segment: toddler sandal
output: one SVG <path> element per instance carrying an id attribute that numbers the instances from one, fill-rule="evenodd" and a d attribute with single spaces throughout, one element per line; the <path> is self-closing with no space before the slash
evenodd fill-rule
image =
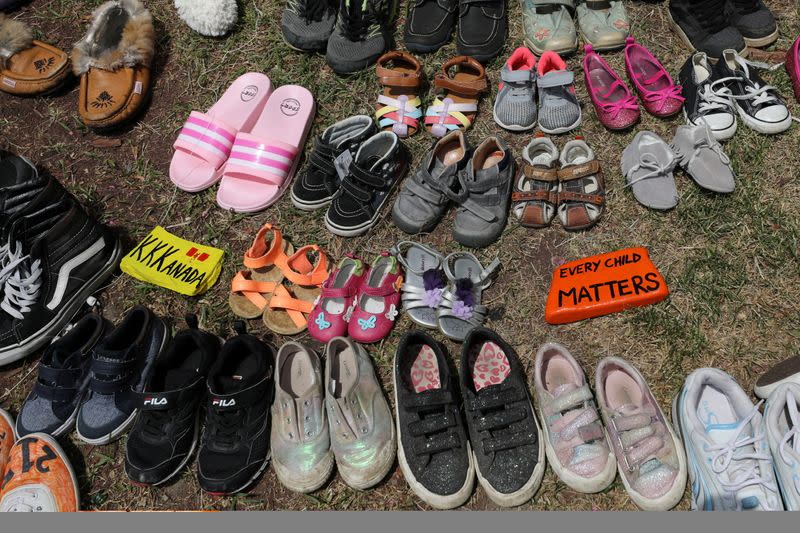
<path id="1" fill-rule="evenodd" d="M 238 77 L 216 103 L 205 113 L 192 111 L 173 146 L 175 150 L 171 163 L 169 173 L 171 181 L 182 190 L 189 192 L 198 192 L 211 186 L 221 178 L 223 166 L 230 155 L 237 132 L 250 132 L 261 113 L 272 91 L 272 83 L 265 74 L 251 72 Z"/>
<path id="2" fill-rule="evenodd" d="M 79 115 L 84 124 L 95 129 L 109 129 L 118 127 L 131 120 L 142 110 L 150 92 L 151 65 L 154 53 L 154 30 L 151 14 L 139 0 L 112 0 L 101 5 L 93 14 L 89 29 L 84 37 L 74 47 L 71 56 L 74 74 L 80 78 L 79 103 Z"/>
<path id="3" fill-rule="evenodd" d="M 240 131 L 236 136 L 229 158 L 223 169 L 223 174 L 217 194 L 217 204 L 224 209 L 249 213 L 265 209 L 278 201 L 291 182 L 315 112 L 315 101 L 310 91 L 298 85 L 284 85 L 275 90 L 270 96 L 260 116 L 249 132 Z"/>
<path id="4" fill-rule="evenodd" d="M 23 96 L 40 95 L 54 90 L 61 86 L 69 73 L 69 57 L 65 52 L 53 46 L 34 39 L 29 27 L 22 22 L 0 13 L 0 90 L 11 94 Z"/>
<path id="5" fill-rule="evenodd" d="M 519 219 L 522 226 L 533 228 L 543 228 L 549 226 L 555 215 L 558 202 L 558 170 L 556 166 L 559 159 L 559 152 L 551 140 L 545 137 L 537 137 L 532 140 L 523 151 L 523 160 L 512 191 L 513 212 Z"/>
<path id="6" fill-rule="evenodd" d="M 559 182 L 558 197 L 558 213 L 560 221 L 565 229 L 574 231 L 587 229 L 595 225 L 603 212 L 605 200 L 605 187 L 600 165 L 590 147 L 582 139 L 575 139 L 565 144 L 560 157 L 561 169 L 558 173 Z"/>
<path id="7" fill-rule="evenodd" d="M 484 67 L 476 59 L 466 56 L 458 56 L 448 61 L 442 66 L 442 70 L 436 77 L 434 83 L 434 89 L 444 91 L 443 97 L 437 96 L 432 105 L 428 107 L 425 120 L 426 128 L 436 137 L 442 137 L 450 131 L 458 129 L 466 130 L 472 125 L 478 109 L 478 101 L 480 94 L 486 91 L 488 86 Z"/>
<path id="8" fill-rule="evenodd" d="M 681 95 L 683 87 L 675 84 L 672 78 L 660 62 L 652 54 L 647 48 L 635 42 L 634 37 L 627 37 L 624 54 L 626 67 L 629 77 L 641 98 L 645 109 L 651 114 L 657 117 L 664 118 L 669 117 L 681 111 L 685 98 Z"/>
<path id="9" fill-rule="evenodd" d="M 338 268 L 332 271 L 322 286 L 320 295 L 315 302 L 307 321 L 309 333 L 317 341 L 326 343 L 335 337 L 346 336 L 348 327 L 355 305 L 355 300 L 367 272 L 366 265 L 358 258 L 348 255 L 339 264 Z"/>
<path id="10" fill-rule="evenodd" d="M 436 312 L 441 303 L 446 285 L 446 277 L 443 269 L 444 257 L 433 249 L 426 246 L 408 241 L 402 241 L 392 248 L 391 252 L 404 267 L 406 276 L 402 288 L 401 300 L 405 312 L 413 322 L 421 326 L 429 328 L 436 328 L 438 323 Z"/>
<path id="11" fill-rule="evenodd" d="M 284 274 L 281 268 L 285 265 L 289 254 L 294 254 L 294 249 L 291 243 L 283 239 L 281 231 L 270 224 L 265 224 L 258 232 L 251 247 L 247 251 L 244 256 L 243 263 L 249 270 L 240 271 L 233 277 L 229 299 L 229 304 L 232 310 L 237 316 L 250 319 L 260 316 L 267 305 L 266 296 L 270 295 L 284 279 Z"/>
<path id="12" fill-rule="evenodd" d="M 646 207 L 658 210 L 666 210 L 674 208 L 678 202 L 678 193 L 674 178 L 673 172 L 677 164 L 677 158 L 669 145 L 654 133 L 647 131 L 641 131 L 635 137 L 631 143 L 623 152 L 621 160 L 621 170 L 627 181 L 626 187 L 630 187 L 637 201 Z"/>
<path id="13" fill-rule="evenodd" d="M 286 279 L 292 285 L 278 284 L 267 306 L 263 311 L 262 320 L 267 327 L 274 332 L 281 335 L 292 335 L 297 334 L 307 329 L 308 315 L 313 311 L 314 303 L 321 293 L 321 286 L 328 277 L 328 260 L 326 255 L 317 245 L 307 245 L 296 251 L 286 262 L 282 269 Z M 309 256 L 313 257 L 314 262 L 309 261 Z"/>
<path id="14" fill-rule="evenodd" d="M 380 57 L 377 62 L 376 73 L 384 90 L 377 100 L 378 104 L 375 115 L 381 128 L 385 131 L 393 131 L 398 137 L 405 138 L 413 135 L 418 131 L 419 121 L 422 115 L 420 107 L 422 102 L 419 96 L 419 91 L 422 85 L 422 67 L 419 61 L 412 55 L 401 51 L 391 51 Z"/>
<path id="15" fill-rule="evenodd" d="M 438 324 L 440 330 L 449 338 L 459 342 L 463 341 L 471 330 L 482 325 L 488 312 L 488 308 L 481 304 L 482 293 L 491 283 L 491 278 L 500 266 L 501 262 L 497 258 L 485 269 L 473 254 L 466 252 L 454 252 L 444 259 L 444 271 L 449 283 L 437 312 Z"/>
<path id="16" fill-rule="evenodd" d="M 359 289 L 358 296 L 355 301 L 355 307 L 349 322 L 348 331 L 350 338 L 361 343 L 372 343 L 377 342 L 388 336 L 392 329 L 398 316 L 401 296 L 400 291 L 403 284 L 403 274 L 397 259 L 385 250 L 373 262 Z"/>

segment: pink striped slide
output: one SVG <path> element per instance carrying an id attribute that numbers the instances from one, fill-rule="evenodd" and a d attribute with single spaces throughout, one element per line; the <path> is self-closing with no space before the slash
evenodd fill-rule
<path id="1" fill-rule="evenodd" d="M 236 137 L 239 132 L 248 132 L 253 128 L 272 92 L 272 83 L 266 75 L 259 73 L 248 73 L 237 78 L 216 103 L 205 113 L 192 111 L 174 144 L 175 152 L 170 165 L 170 179 L 179 188 L 188 192 L 198 192 L 213 186 L 221 177 L 225 163 L 228 159 Z"/>
<path id="2" fill-rule="evenodd" d="M 315 103 L 312 94 L 305 88 L 294 85 L 288 85 L 275 89 L 251 133 L 241 132 L 237 134 L 230 156 L 223 171 L 223 175 L 217 195 L 217 202 L 222 208 L 239 212 L 255 212 L 265 209 L 277 201 L 290 184 L 299 160 L 299 156 L 310 128 L 315 111 Z"/>

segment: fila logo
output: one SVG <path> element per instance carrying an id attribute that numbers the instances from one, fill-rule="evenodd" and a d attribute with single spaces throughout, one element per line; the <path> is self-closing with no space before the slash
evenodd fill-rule
<path id="1" fill-rule="evenodd" d="M 165 405 L 168 403 L 166 398 L 150 397 L 144 399 L 144 405 L 160 406 Z"/>
<path id="2" fill-rule="evenodd" d="M 202 252 L 195 247 L 191 247 L 186 255 L 201 262 L 205 262 L 208 258 L 210 254 Z"/>
<path id="3" fill-rule="evenodd" d="M 216 398 L 212 400 L 212 404 L 213 406 L 222 407 L 231 407 L 236 405 L 235 399 L 226 399 Z"/>

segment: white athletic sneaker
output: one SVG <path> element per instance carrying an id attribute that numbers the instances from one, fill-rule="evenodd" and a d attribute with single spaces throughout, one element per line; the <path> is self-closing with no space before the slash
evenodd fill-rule
<path id="1" fill-rule="evenodd" d="M 767 438 L 772 454 L 780 490 L 787 510 L 800 511 L 800 385 L 793 383 L 785 383 L 777 388 L 767 399 L 764 414 Z"/>
<path id="2" fill-rule="evenodd" d="M 775 477 L 772 457 L 767 442 L 762 417 L 759 411 L 760 403 L 754 406 L 748 396 L 731 376 L 718 369 L 702 368 L 689 375 L 681 391 L 673 403 L 673 421 L 684 442 L 692 487 L 692 510 L 784 510 Z"/>

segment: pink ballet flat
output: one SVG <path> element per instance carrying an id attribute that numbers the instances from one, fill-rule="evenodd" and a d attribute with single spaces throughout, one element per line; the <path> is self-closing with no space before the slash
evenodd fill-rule
<path id="1" fill-rule="evenodd" d="M 622 130 L 632 127 L 640 118 L 640 112 L 637 102 L 627 86 L 617 74 L 600 55 L 596 53 L 591 45 L 586 45 L 583 65 L 586 85 L 598 118 L 605 127 L 611 130 Z"/>
<path id="2" fill-rule="evenodd" d="M 627 37 L 624 54 L 627 72 L 631 81 L 636 89 L 646 110 L 651 114 L 660 118 L 670 117 L 681 111 L 685 99 L 681 95 L 682 87 L 675 84 L 672 78 L 660 62 L 652 54 L 647 48 L 635 42 L 634 37 Z"/>

